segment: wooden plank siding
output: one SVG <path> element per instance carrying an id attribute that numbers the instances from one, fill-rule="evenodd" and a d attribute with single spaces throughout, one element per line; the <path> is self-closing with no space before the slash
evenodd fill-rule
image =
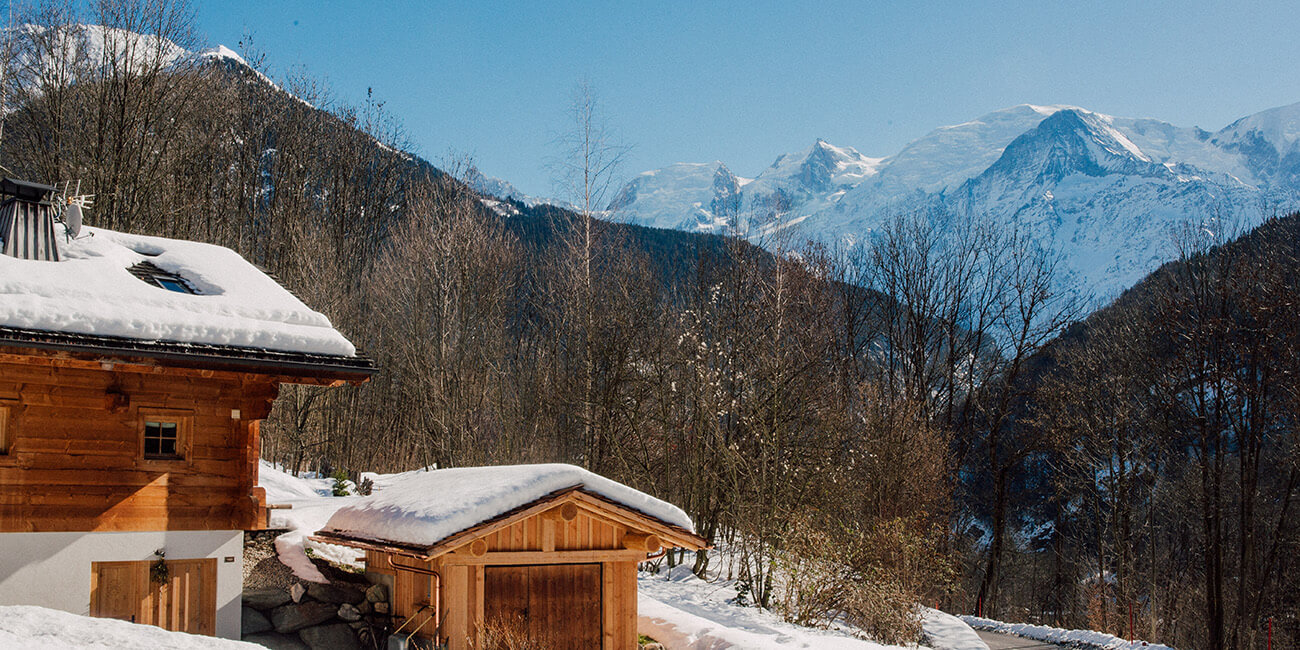
<path id="1" fill-rule="evenodd" d="M 521 551 L 615 550 L 622 548 L 622 539 L 628 528 L 587 513 L 580 513 L 571 521 L 566 522 L 542 517 L 531 517 L 489 534 L 484 538 L 489 544 L 488 552 Z M 547 548 L 548 541 L 554 548 Z"/>
<path id="2" fill-rule="evenodd" d="M 260 440 L 258 420 L 266 416 L 279 387 L 275 377 L 112 363 L 94 364 L 3 353 L 0 357 L 0 397 L 9 408 L 10 450 L 0 456 L 0 532 L 184 530 L 231 530 L 265 528 L 265 498 L 256 484 Z M 143 458 L 141 411 L 174 411 L 188 420 L 184 459 L 177 460 L 147 460 Z"/>
<path id="3" fill-rule="evenodd" d="M 490 625 L 539 642 L 542 647 L 558 650 L 598 648 L 607 645 L 614 635 L 604 635 L 611 626 L 604 616 L 609 610 L 602 606 L 602 564 L 565 564 L 561 565 L 496 566 L 485 568 L 486 577 L 484 594 L 485 612 L 484 620 Z"/>
<path id="4" fill-rule="evenodd" d="M 572 572 L 560 566 L 598 566 L 601 574 L 592 587 L 600 593 L 593 596 L 599 603 L 599 647 L 608 650 L 634 650 L 637 646 L 636 621 L 637 614 L 636 575 L 638 561 L 646 554 L 623 548 L 623 537 L 640 531 L 586 510 L 579 510 L 571 522 L 538 513 L 480 537 L 488 543 L 483 555 L 469 553 L 470 539 L 461 547 L 427 561 L 374 549 L 366 549 L 367 572 L 394 576 L 393 613 L 401 619 L 417 618 L 406 626 L 406 633 L 436 616 L 435 611 L 419 612 L 440 580 L 441 639 L 453 650 L 467 650 L 473 647 L 488 610 L 505 606 L 522 596 L 493 595 L 486 571 L 502 566 L 550 566 L 557 575 L 567 576 Z M 390 563 L 439 572 L 439 579 L 390 567 Z M 433 638 L 436 624 L 430 620 L 420 628 L 419 636 Z M 506 599 L 488 607 L 499 596 Z"/>

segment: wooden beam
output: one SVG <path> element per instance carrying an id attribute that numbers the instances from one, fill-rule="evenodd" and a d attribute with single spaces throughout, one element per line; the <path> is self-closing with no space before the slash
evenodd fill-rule
<path id="1" fill-rule="evenodd" d="M 596 515 L 632 528 L 657 534 L 661 540 L 674 546 L 696 550 L 708 547 L 707 541 L 698 535 L 676 526 L 671 525 L 595 494 L 580 490 L 573 495 L 573 502 L 580 507 Z"/>
<path id="2" fill-rule="evenodd" d="M 640 551 L 628 550 L 589 550 L 585 551 L 557 551 L 553 552 L 521 551 L 490 552 L 480 557 L 461 554 L 447 554 L 440 558 L 445 565 L 517 565 L 594 563 L 617 562 L 636 562 L 645 559 L 646 554 Z"/>
<path id="3" fill-rule="evenodd" d="M 561 521 L 566 522 L 573 521 L 577 516 L 578 512 L 578 508 L 574 503 L 565 503 L 543 513 L 542 516 L 546 519 L 552 521 Z"/>
<path id="4" fill-rule="evenodd" d="M 624 535 L 623 544 L 625 548 L 646 553 L 654 553 L 658 551 L 662 548 L 661 540 L 657 535 L 640 533 L 628 533 Z"/>
<path id="5" fill-rule="evenodd" d="M 482 557 L 488 552 L 488 544 L 485 539 L 479 538 L 454 550 L 453 553 L 461 555 L 467 555 L 473 557 Z"/>

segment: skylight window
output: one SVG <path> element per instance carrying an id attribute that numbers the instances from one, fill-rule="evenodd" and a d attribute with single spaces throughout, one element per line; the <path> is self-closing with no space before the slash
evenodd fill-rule
<path id="1" fill-rule="evenodd" d="M 191 295 L 198 294 L 197 290 L 180 275 L 166 271 L 146 260 L 126 269 L 133 275 L 142 281 L 164 290 Z"/>
<path id="2" fill-rule="evenodd" d="M 166 278 L 156 278 L 157 284 L 162 288 L 170 291 L 189 294 L 192 293 L 182 282 Z"/>

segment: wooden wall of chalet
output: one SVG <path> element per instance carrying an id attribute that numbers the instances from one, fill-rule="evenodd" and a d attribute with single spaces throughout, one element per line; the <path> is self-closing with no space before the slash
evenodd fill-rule
<path id="1" fill-rule="evenodd" d="M 472 543 L 427 562 L 369 549 L 366 556 L 367 571 L 391 576 L 394 582 L 392 601 L 394 614 L 404 618 L 417 617 L 407 628 L 408 632 L 433 615 L 432 611 L 419 612 L 420 605 L 430 601 L 430 588 L 437 584 L 430 577 L 392 568 L 389 562 L 436 571 L 441 575 L 441 602 L 442 632 L 452 650 L 472 649 L 478 628 L 484 624 L 485 604 L 486 570 L 496 566 L 540 566 L 560 564 L 591 564 L 600 566 L 600 647 L 606 650 L 635 650 L 637 646 L 637 563 L 646 557 L 646 551 L 626 549 L 624 537 L 638 533 L 627 525 L 609 520 L 590 510 L 580 508 L 569 522 L 560 515 L 562 507 L 533 516 L 491 533 L 480 539 L 487 544 L 472 549 Z M 431 637 L 435 623 L 431 621 L 420 630 L 420 636 Z M 557 650 L 571 646 L 559 643 Z"/>
<path id="2" fill-rule="evenodd" d="M 0 455 L 0 532 L 179 530 L 229 530 L 265 528 L 265 505 L 262 490 L 255 487 L 259 447 L 258 421 L 267 415 L 278 385 L 269 378 L 235 373 L 93 362 L 43 356 L 0 353 L 0 405 L 9 407 L 13 444 L 8 454 Z M 186 460 L 151 461 L 143 459 L 139 410 L 166 409 L 186 413 L 192 420 Z"/>

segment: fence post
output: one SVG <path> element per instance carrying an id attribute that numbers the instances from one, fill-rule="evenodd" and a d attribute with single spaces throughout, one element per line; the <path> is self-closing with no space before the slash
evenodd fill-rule
<path id="1" fill-rule="evenodd" d="M 1267 636 L 1268 640 L 1267 645 L 1268 650 L 1272 650 L 1273 624 L 1273 618 L 1271 615 L 1268 620 L 1268 632 Z"/>
<path id="2" fill-rule="evenodd" d="M 1129 633 L 1129 640 L 1131 644 L 1134 640 L 1135 636 L 1134 629 L 1134 617 L 1133 604 L 1131 600 L 1128 605 Z"/>

